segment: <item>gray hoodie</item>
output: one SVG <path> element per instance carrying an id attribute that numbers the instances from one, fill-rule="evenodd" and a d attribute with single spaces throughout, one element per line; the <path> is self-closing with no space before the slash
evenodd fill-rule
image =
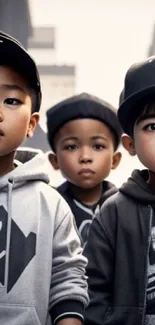
<path id="1" fill-rule="evenodd" d="M 46 325 L 50 314 L 52 318 L 53 323 L 65 315 L 72 314 L 82 318 L 83 307 L 88 304 L 87 287 L 85 272 L 86 260 L 81 254 L 80 240 L 75 228 L 72 214 L 69 207 L 60 195 L 52 188 L 48 185 L 49 179 L 45 173 L 46 169 L 46 160 L 44 154 L 39 154 L 25 164 L 19 164 L 12 172 L 0 178 L 0 324 L 5 325 Z"/>

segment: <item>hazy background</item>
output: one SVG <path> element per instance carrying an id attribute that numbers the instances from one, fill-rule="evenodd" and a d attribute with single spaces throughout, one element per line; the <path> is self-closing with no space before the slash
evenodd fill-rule
<path id="1" fill-rule="evenodd" d="M 29 0 L 33 25 L 46 26 L 52 25 L 56 26 L 57 46 L 56 61 L 60 63 L 75 63 L 77 68 L 76 92 L 88 91 L 104 98 L 117 106 L 118 100 L 118 96 L 123 84 L 124 75 L 128 67 L 134 62 L 142 59 L 146 57 L 149 45 L 151 41 L 151 35 L 155 18 L 155 1 L 151 0 L 131 0 L 130 1 L 116 0 Z"/>
<path id="2" fill-rule="evenodd" d="M 126 71 L 131 64 L 146 57 L 148 52 L 148 49 L 152 39 L 152 34 L 155 16 L 155 2 L 152 0 L 147 1 L 133 0 L 129 1 L 117 0 L 59 0 L 31 0 L 31 10 L 32 20 L 34 25 L 45 25 L 47 26 L 51 24 L 57 27 L 57 48 L 56 61 L 61 64 L 72 63 L 76 65 L 76 93 L 86 91 L 99 96 L 117 106 L 119 94 L 123 86 L 124 76 Z M 136 159 L 130 157 L 124 153 L 124 158 L 118 170 L 112 173 L 110 178 L 119 185 L 123 182 L 133 169 L 140 166 Z"/>
<path id="3" fill-rule="evenodd" d="M 74 93 L 88 92 L 100 97 L 116 106 L 117 108 L 119 95 L 123 85 L 124 78 L 126 71 L 132 63 L 147 57 L 148 53 L 154 54 L 154 42 L 155 0 L 130 0 L 130 1 L 116 0 L 29 0 L 29 8 L 32 28 L 39 27 L 55 27 L 55 47 L 53 51 L 52 64 L 60 66 L 67 65 L 71 65 L 75 67 L 75 78 Z M 123 152 L 123 157 L 121 165 L 116 172 L 112 172 L 110 178 L 119 186 L 130 174 L 133 168 L 141 167 L 137 159 L 129 157 L 127 153 Z M 52 86 L 49 85 L 49 89 L 47 92 L 47 87 L 43 87 L 43 103 L 41 113 L 41 128 L 46 131 L 45 112 L 53 99 L 51 92 Z M 52 172 L 53 184 L 57 184 L 62 180 L 59 174 Z M 45 51 L 41 58 L 46 61 L 47 51 Z M 16 20 L 20 19 L 17 14 Z M 150 47 L 153 47 L 149 53 Z M 5 4 L 9 1 L 5 0 Z"/>

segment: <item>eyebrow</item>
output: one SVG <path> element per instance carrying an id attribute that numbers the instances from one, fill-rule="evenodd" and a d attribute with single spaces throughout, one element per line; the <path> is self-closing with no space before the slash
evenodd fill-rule
<path id="1" fill-rule="evenodd" d="M 151 113 L 153 114 L 145 114 L 141 116 L 137 119 L 136 125 L 137 125 L 141 122 L 147 119 L 154 118 L 155 118 L 155 113 Z"/>
<path id="2" fill-rule="evenodd" d="M 26 92 L 22 89 L 24 88 L 22 88 L 16 84 L 1 84 L 0 86 L 0 90 L 2 87 L 2 89 L 7 90 L 17 90 L 23 92 L 24 93 Z"/>
<path id="3" fill-rule="evenodd" d="M 78 140 L 78 138 L 73 136 L 67 136 L 69 137 L 65 137 L 62 141 L 62 143 L 69 140 Z"/>
<path id="4" fill-rule="evenodd" d="M 62 141 L 62 143 L 66 141 L 72 140 L 76 141 L 79 139 L 77 137 L 73 136 L 67 136 L 69 137 L 65 137 Z M 101 136 L 93 136 L 89 139 L 94 140 L 102 140 L 109 141 L 105 138 L 107 137 Z"/>
<path id="5" fill-rule="evenodd" d="M 93 140 L 101 140 L 99 139 L 103 140 L 108 141 L 106 137 L 102 136 L 94 136 L 90 138 Z"/>

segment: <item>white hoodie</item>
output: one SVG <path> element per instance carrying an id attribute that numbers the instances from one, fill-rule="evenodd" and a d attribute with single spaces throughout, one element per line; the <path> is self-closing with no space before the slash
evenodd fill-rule
<path id="1" fill-rule="evenodd" d="M 46 160 L 44 154 L 39 154 L 25 164 L 20 164 L 10 173 L 0 178 L 0 324 L 5 325 L 46 325 L 50 313 L 53 322 L 61 318 L 62 315 L 72 314 L 81 317 L 83 307 L 88 304 L 87 287 L 85 274 L 86 260 L 81 254 L 80 240 L 74 226 L 74 219 L 69 207 L 61 196 L 52 188 L 48 185 L 49 179 L 45 172 L 46 170 Z"/>

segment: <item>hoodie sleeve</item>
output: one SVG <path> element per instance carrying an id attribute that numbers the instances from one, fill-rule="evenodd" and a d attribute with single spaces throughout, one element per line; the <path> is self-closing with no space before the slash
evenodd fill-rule
<path id="1" fill-rule="evenodd" d="M 77 318 L 83 320 L 84 309 L 88 303 L 87 286 L 87 280 L 85 275 L 85 271 L 87 260 L 82 254 L 82 250 L 79 237 L 74 223 L 74 219 L 70 209 L 62 197 L 59 202 L 56 214 L 55 228 L 53 246 L 53 257 L 52 274 L 50 296 L 50 312 L 52 319 L 53 324 L 57 323 L 61 319 L 70 317 Z"/>
<path id="2" fill-rule="evenodd" d="M 112 287 L 113 281 L 114 259 L 114 235 L 112 236 L 114 225 L 113 221 L 115 212 L 114 206 L 111 206 L 110 198 L 102 206 L 100 214 L 93 220 L 90 230 L 87 244 L 84 251 L 84 255 L 88 258 L 87 274 L 88 278 L 88 289 L 90 301 L 85 313 L 85 325 L 103 325 L 106 318 L 110 310 L 110 306 L 112 305 Z"/>

